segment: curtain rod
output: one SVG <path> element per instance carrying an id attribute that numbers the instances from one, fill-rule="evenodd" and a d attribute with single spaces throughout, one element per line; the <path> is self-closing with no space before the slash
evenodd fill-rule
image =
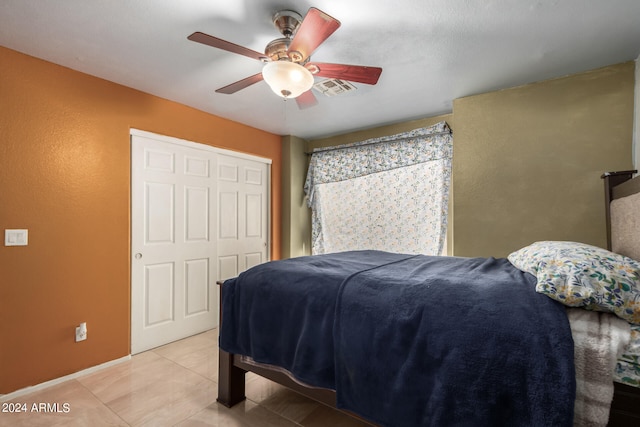
<path id="1" fill-rule="evenodd" d="M 320 148 L 316 151 L 308 152 L 304 153 L 309 156 L 318 153 L 346 149 L 371 145 L 375 145 L 385 143 L 390 143 L 405 140 L 416 139 L 421 137 L 425 137 L 443 135 L 452 135 L 453 132 L 450 129 L 449 131 L 427 134 L 429 135 L 423 135 L 411 137 L 400 138 L 392 140 L 388 140 L 378 141 L 362 144 L 357 145 L 357 143 L 350 144 L 350 145 Z"/>

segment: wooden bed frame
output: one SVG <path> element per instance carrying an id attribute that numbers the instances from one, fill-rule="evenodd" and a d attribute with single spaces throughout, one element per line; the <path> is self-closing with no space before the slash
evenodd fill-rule
<path id="1" fill-rule="evenodd" d="M 336 394 L 333 390 L 321 388 L 307 387 L 296 381 L 283 372 L 243 362 L 240 356 L 234 355 L 219 349 L 219 363 L 218 394 L 217 401 L 227 407 L 231 407 L 245 399 L 245 373 L 251 372 L 285 386 L 307 397 L 334 408 L 336 407 Z M 640 389 L 615 382 L 614 396 L 610 413 L 609 426 L 634 427 L 640 426 Z M 640 177 L 632 180 L 633 174 L 637 171 L 608 172 L 602 176 L 605 184 L 605 201 L 608 249 L 611 249 L 610 201 L 640 192 Z M 355 414 L 343 411 L 352 416 L 359 418 Z"/>

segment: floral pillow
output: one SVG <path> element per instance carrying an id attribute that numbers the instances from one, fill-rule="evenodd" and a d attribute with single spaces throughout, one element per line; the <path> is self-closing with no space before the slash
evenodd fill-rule
<path id="1" fill-rule="evenodd" d="M 536 291 L 572 307 L 582 307 L 589 310 L 611 312 L 631 323 L 640 324 L 640 262 L 624 256 L 593 246 L 581 243 L 556 241 L 540 241 L 509 254 L 508 259 L 516 268 L 532 274 L 537 277 Z"/>

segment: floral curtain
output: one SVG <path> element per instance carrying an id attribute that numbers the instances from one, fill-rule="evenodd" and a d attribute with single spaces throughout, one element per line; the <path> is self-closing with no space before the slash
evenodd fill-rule
<path id="1" fill-rule="evenodd" d="M 373 249 L 404 253 L 441 255 L 446 235 L 447 212 L 453 148 L 451 131 L 445 121 L 435 125 L 391 136 L 335 147 L 314 150 L 304 188 L 312 214 L 312 254 L 318 254 L 350 250 Z"/>

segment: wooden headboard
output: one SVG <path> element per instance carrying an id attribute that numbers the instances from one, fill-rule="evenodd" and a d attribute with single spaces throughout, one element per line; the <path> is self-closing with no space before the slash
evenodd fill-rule
<path id="1" fill-rule="evenodd" d="M 632 178 L 635 171 L 611 172 L 607 173 L 602 176 L 605 182 L 605 201 L 608 249 L 636 260 L 640 260 L 640 177 Z M 609 426 L 640 426 L 640 389 L 616 382 L 614 386 L 614 396 L 610 411 Z"/>
<path id="2" fill-rule="evenodd" d="M 605 202 L 607 229 L 607 245 L 609 250 L 629 257 L 636 260 L 640 260 L 640 177 L 631 178 L 638 171 L 613 172 L 605 173 L 602 177 L 605 182 Z"/>

